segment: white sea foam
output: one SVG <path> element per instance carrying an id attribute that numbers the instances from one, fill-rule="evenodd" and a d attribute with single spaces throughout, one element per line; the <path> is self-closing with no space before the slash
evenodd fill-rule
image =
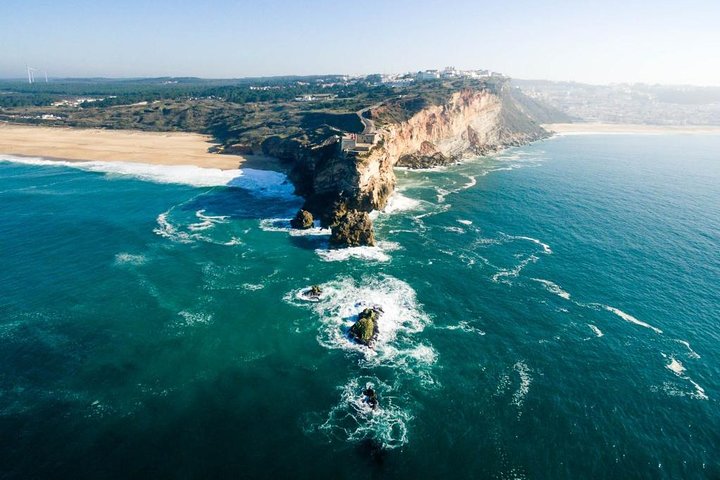
<path id="1" fill-rule="evenodd" d="M 670 362 L 666 367 L 677 375 L 682 375 L 685 370 L 686 370 L 682 363 L 675 358 L 674 357 L 670 357 Z"/>
<path id="2" fill-rule="evenodd" d="M 229 216 L 217 216 L 205 215 L 205 210 L 203 209 L 195 212 L 196 217 L 201 221 L 188 225 L 188 229 L 192 231 L 201 231 L 210 229 L 219 223 L 226 223 Z"/>
<path id="3" fill-rule="evenodd" d="M 115 265 L 129 265 L 138 266 L 144 264 L 147 260 L 144 255 L 136 254 L 132 254 L 124 252 L 115 255 Z"/>
<path id="4" fill-rule="evenodd" d="M 103 173 L 110 175 L 126 176 L 159 183 L 176 183 L 202 187 L 226 185 L 234 178 L 242 174 L 240 170 L 225 170 L 192 166 L 177 166 L 157 165 L 129 162 L 82 161 L 76 162 L 27 157 L 15 157 L 3 156 L 3 160 L 22 164 L 42 166 L 69 167 L 92 172 Z"/>
<path id="5" fill-rule="evenodd" d="M 531 371 L 525 362 L 519 361 L 512 368 L 518 373 L 520 383 L 517 390 L 513 395 L 511 403 L 519 409 L 518 416 L 522 415 L 522 407 L 524 403 L 524 400 L 529 390 L 532 380 Z"/>
<path id="6" fill-rule="evenodd" d="M 453 331 L 459 330 L 468 333 L 473 333 L 482 336 L 486 335 L 486 332 L 472 326 L 466 321 L 462 321 L 455 325 L 450 325 L 442 327 L 437 327 L 443 329 Z"/>
<path id="7" fill-rule="evenodd" d="M 260 226 L 261 230 L 271 232 L 281 232 L 286 233 L 292 236 L 329 236 L 331 232 L 329 228 L 321 228 L 319 219 L 314 221 L 313 227 L 306 229 L 295 229 L 290 226 L 290 218 L 271 218 L 269 219 L 262 219 L 260 222 Z"/>
<path id="8" fill-rule="evenodd" d="M 556 295 L 566 300 L 570 300 L 570 294 L 562 289 L 560 286 L 551 281 L 543 279 L 535 278 L 530 279 L 542 284 L 547 291 Z"/>
<path id="9" fill-rule="evenodd" d="M 339 261 L 346 261 L 350 259 L 356 259 L 380 262 L 388 262 L 392 258 L 387 253 L 401 248 L 399 244 L 395 242 L 383 241 L 379 241 L 376 246 L 364 246 L 340 248 L 335 249 L 331 248 L 324 248 L 315 250 L 318 256 L 324 261 L 330 262 Z"/>
<path id="10" fill-rule="evenodd" d="M 613 313 L 621 318 L 626 321 L 643 327 L 648 328 L 654 331 L 658 334 L 663 334 L 662 330 L 642 321 L 623 311 L 614 307 L 606 305 L 601 305 L 602 308 Z"/>
<path id="11" fill-rule="evenodd" d="M 679 339 L 675 339 L 673 340 L 685 346 L 688 350 L 688 355 L 690 358 L 697 359 L 701 358 L 699 354 L 692 349 L 688 341 L 683 340 Z"/>
<path id="12" fill-rule="evenodd" d="M 463 229 L 464 228 L 453 226 L 442 226 L 441 228 L 445 231 L 459 234 L 463 234 L 467 232 Z"/>
<path id="13" fill-rule="evenodd" d="M 468 181 L 467 183 L 463 185 L 462 189 L 468 189 L 476 185 L 477 184 L 477 180 L 475 176 L 468 176 Z"/>
<path id="14" fill-rule="evenodd" d="M 158 215 L 156 221 L 158 226 L 153 231 L 154 233 L 177 243 L 192 243 L 197 237 L 196 235 L 192 235 L 177 228 L 168 218 L 170 211 L 166 211 Z"/>
<path id="15" fill-rule="evenodd" d="M 178 311 L 178 315 L 183 318 L 183 325 L 190 326 L 198 324 L 208 324 L 212 322 L 213 316 L 212 314 L 204 312 L 196 312 L 184 310 L 179 312 Z"/>
<path id="16" fill-rule="evenodd" d="M 604 336 L 603 332 L 596 326 L 592 324 L 588 324 L 589 327 L 598 338 Z"/>
<path id="17" fill-rule="evenodd" d="M 530 255 L 530 256 L 521 261 L 517 266 L 512 269 L 501 269 L 491 277 L 491 280 L 496 283 L 512 283 L 508 280 L 511 278 L 516 278 L 520 273 L 529 263 L 533 263 L 537 261 L 538 257 L 534 255 Z"/>
<path id="18" fill-rule="evenodd" d="M 452 193 L 451 191 L 438 187 L 436 189 L 437 194 L 436 196 L 438 203 L 442 203 L 445 202 L 446 196 Z"/>
<path id="19" fill-rule="evenodd" d="M 183 184 L 198 187 L 231 186 L 249 190 L 253 193 L 262 196 L 273 196 L 292 197 L 294 189 L 284 174 L 277 172 L 253 169 L 233 169 L 225 170 L 213 168 L 206 168 L 189 165 L 158 165 L 128 162 L 81 161 L 77 162 L 50 160 L 34 157 L 23 157 L 3 156 L 2 160 L 29 165 L 44 166 L 67 167 L 119 177 L 129 177 L 157 183 Z"/>
<path id="20" fill-rule="evenodd" d="M 243 244 L 242 240 L 240 238 L 236 237 L 233 236 L 230 240 L 227 241 L 222 243 L 222 245 L 229 246 L 234 246 Z"/>
<path id="21" fill-rule="evenodd" d="M 688 381 L 692 384 L 695 389 L 695 392 L 690 396 L 697 399 L 706 400 L 708 399 L 708 397 L 704 390 L 701 386 L 691 379 L 687 378 Z"/>
<path id="22" fill-rule="evenodd" d="M 420 205 L 419 201 L 408 197 L 404 195 L 397 191 L 395 191 L 389 198 L 386 206 L 382 211 L 382 213 L 392 213 L 405 211 L 417 209 Z"/>
<path id="23" fill-rule="evenodd" d="M 256 291 L 264 288 L 265 286 L 262 284 L 257 284 L 245 283 L 243 284 L 242 285 L 243 289 L 250 291 Z"/>
<path id="24" fill-rule="evenodd" d="M 693 387 L 693 391 L 688 393 L 687 391 L 681 390 L 674 385 L 668 382 L 665 382 L 664 389 L 667 394 L 674 396 L 689 396 L 692 398 L 702 400 L 707 400 L 708 397 L 703 387 L 702 387 L 686 374 L 686 367 L 672 355 L 669 357 L 670 363 L 665 365 L 666 368 L 674 373 L 678 377 L 690 383 Z M 669 358 L 664 353 L 662 357 Z"/>
<path id="25" fill-rule="evenodd" d="M 340 388 L 340 402 L 331 409 L 326 419 L 317 426 L 318 430 L 332 437 L 339 436 L 351 442 L 357 442 L 368 440 L 375 442 L 382 448 L 391 449 L 399 447 L 408 443 L 408 425 L 412 417 L 410 413 L 397 405 L 394 388 L 374 377 L 365 377 L 358 379 L 352 379 Z M 366 401 L 363 393 L 366 388 L 372 388 L 376 391 L 379 401 L 377 408 L 372 409 Z"/>
<path id="26" fill-rule="evenodd" d="M 430 346 L 422 343 L 414 338 L 416 334 L 422 331 L 429 322 L 429 318 L 423 312 L 417 302 L 415 292 L 407 283 L 386 275 L 368 276 L 358 282 L 350 278 L 343 278 L 320 285 L 323 294 L 313 303 L 303 294 L 311 287 L 307 286 L 289 293 L 285 296 L 285 300 L 290 303 L 311 308 L 317 315 L 321 322 L 318 338 L 319 343 L 327 348 L 356 352 L 361 354 L 360 363 L 366 365 L 385 365 L 397 367 L 404 371 L 417 374 L 434 363 L 436 359 L 436 353 Z M 356 343 L 349 337 L 348 332 L 362 310 L 371 307 L 380 307 L 383 311 L 378 320 L 378 336 L 372 348 Z"/>
<path id="27" fill-rule="evenodd" d="M 528 241 L 536 244 L 542 247 L 544 253 L 549 255 L 553 253 L 549 245 L 535 238 L 530 237 L 526 236 L 517 236 L 505 235 L 508 239 L 515 240 L 519 240 Z"/>

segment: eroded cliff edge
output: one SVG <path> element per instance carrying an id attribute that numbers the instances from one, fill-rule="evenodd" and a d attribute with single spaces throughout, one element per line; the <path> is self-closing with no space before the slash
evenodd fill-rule
<path id="1" fill-rule="evenodd" d="M 465 157 L 490 154 L 506 147 L 521 145 L 547 137 L 548 133 L 523 108 L 522 96 L 506 83 L 484 85 L 461 88 L 433 94 L 407 95 L 375 105 L 361 112 L 366 128 L 376 134 L 374 144 L 366 144 L 361 148 L 349 148 L 342 140 L 342 132 L 331 135 L 320 144 L 306 145 L 277 138 L 267 140 L 263 146 L 266 153 L 291 161 L 290 178 L 295 184 L 297 193 L 305 198 L 303 209 L 310 212 L 332 231 L 331 243 L 336 246 L 374 245 L 375 238 L 369 212 L 384 208 L 396 185 L 394 167 L 425 168 L 453 163 Z"/>

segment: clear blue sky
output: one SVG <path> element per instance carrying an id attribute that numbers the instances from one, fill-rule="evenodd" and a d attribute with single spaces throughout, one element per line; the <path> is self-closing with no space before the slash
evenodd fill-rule
<path id="1" fill-rule="evenodd" d="M 0 0 L 0 77 L 21 77 L 27 64 L 49 72 L 50 76 L 175 76 L 230 77 L 291 74 L 401 72 L 452 65 L 461 68 L 490 68 L 518 78 L 540 78 L 602 83 L 628 81 L 720 85 L 720 0 L 595 1 L 413 0 L 363 1 L 217 0 L 195 1 L 183 0 Z"/>

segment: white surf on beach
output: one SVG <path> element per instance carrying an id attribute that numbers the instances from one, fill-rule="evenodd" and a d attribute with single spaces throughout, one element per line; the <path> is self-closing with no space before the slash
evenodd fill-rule
<path id="1" fill-rule="evenodd" d="M 279 196 L 286 197 L 293 196 L 294 188 L 285 175 L 279 172 L 246 168 L 225 170 L 214 168 L 207 168 L 189 165 L 157 165 L 131 162 L 77 161 L 53 160 L 37 157 L 19 157 L 7 155 L 1 155 L 0 161 L 39 166 L 73 168 L 86 171 L 105 174 L 110 177 L 126 177 L 158 183 L 179 184 L 197 187 L 210 187 L 227 186 L 241 188 L 260 196 Z"/>

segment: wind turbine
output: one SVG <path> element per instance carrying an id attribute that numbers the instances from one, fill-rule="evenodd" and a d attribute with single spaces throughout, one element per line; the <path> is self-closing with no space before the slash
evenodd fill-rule
<path id="1" fill-rule="evenodd" d="M 26 65 L 28 77 L 28 83 L 30 84 L 35 83 L 35 72 L 39 72 L 39 70 L 35 68 Z M 47 71 L 45 71 L 45 80 L 48 84 L 48 80 Z"/>

